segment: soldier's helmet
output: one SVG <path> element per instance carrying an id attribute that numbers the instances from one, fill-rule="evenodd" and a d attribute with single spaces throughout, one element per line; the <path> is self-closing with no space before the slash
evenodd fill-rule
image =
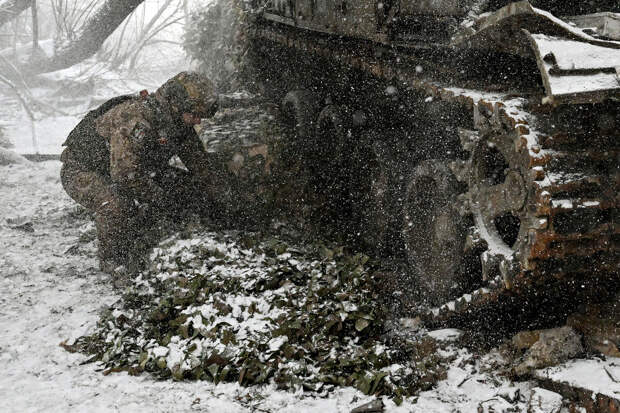
<path id="1" fill-rule="evenodd" d="M 162 85 L 156 92 L 168 102 L 176 114 L 191 113 L 203 118 L 211 117 L 217 110 L 217 96 L 214 85 L 206 76 L 195 72 L 181 72 Z"/>

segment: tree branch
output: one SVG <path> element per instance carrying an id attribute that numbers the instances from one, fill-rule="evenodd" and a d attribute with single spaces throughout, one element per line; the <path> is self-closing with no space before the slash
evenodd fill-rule
<path id="1" fill-rule="evenodd" d="M 70 67 L 94 55 L 100 48 L 104 42 L 125 19 L 129 15 L 145 0 L 107 0 L 88 20 L 84 25 L 81 31 L 76 38 L 66 46 L 58 50 L 54 56 L 47 58 L 41 58 L 29 64 L 22 65 L 21 69 L 28 75 L 33 75 L 55 71 Z"/>
<path id="2" fill-rule="evenodd" d="M 16 17 L 26 10 L 32 6 L 32 0 L 6 0 L 0 4 L 0 27 L 6 23 L 12 21 Z"/>

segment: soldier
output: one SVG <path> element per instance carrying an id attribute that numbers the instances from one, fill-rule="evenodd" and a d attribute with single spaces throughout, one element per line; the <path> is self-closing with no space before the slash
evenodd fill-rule
<path id="1" fill-rule="evenodd" d="M 101 269 L 108 272 L 123 264 L 132 271 L 140 268 L 142 257 L 155 240 L 153 235 L 162 219 L 176 221 L 189 211 L 204 214 L 209 211 L 209 201 L 214 190 L 207 154 L 194 128 L 204 118 L 212 116 L 217 109 L 217 100 L 213 84 L 201 74 L 183 72 L 169 80 L 153 94 L 143 91 L 137 96 L 121 96 L 110 100 L 88 114 L 69 135 L 63 146 L 61 178 L 64 189 L 77 203 L 94 212 L 99 244 L 99 257 Z M 175 154 L 179 157 L 188 171 L 170 165 L 170 160 Z"/>

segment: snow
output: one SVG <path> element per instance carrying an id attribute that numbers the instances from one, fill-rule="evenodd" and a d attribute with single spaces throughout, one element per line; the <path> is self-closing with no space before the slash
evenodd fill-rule
<path id="1" fill-rule="evenodd" d="M 288 337 L 286 336 L 282 336 L 274 338 L 268 342 L 269 350 L 270 352 L 274 352 L 278 350 L 288 341 Z"/>
<path id="2" fill-rule="evenodd" d="M 569 40 L 541 34 L 532 34 L 531 37 L 537 53 L 544 61 L 540 63 L 544 69 L 544 77 L 547 81 L 546 86 L 548 95 L 557 96 L 618 89 L 619 87 L 617 75 L 613 70 L 605 72 L 599 69 L 612 69 L 620 65 L 620 48 L 603 47 L 579 41 Z M 555 73 L 555 68 L 564 71 L 576 70 L 584 72 L 569 73 L 565 72 Z M 553 61 L 546 60 L 548 56 L 552 57 Z"/>
<path id="3" fill-rule="evenodd" d="M 75 204 L 63 191 L 59 179 L 60 162 L 51 161 L 43 163 L 0 167 L 0 255 L 0 362 L 4 371 L 0 378 L 0 396 L 3 412 L 36 412 L 40 411 L 91 412 L 125 411 L 140 412 L 174 411 L 179 412 L 203 411 L 222 412 L 278 411 L 299 413 L 320 411 L 345 412 L 372 399 L 350 388 L 336 390 L 330 399 L 316 399 L 276 390 L 272 387 L 244 388 L 234 384 L 215 385 L 205 382 L 187 382 L 157 381 L 145 375 L 134 377 L 122 372 L 104 376 L 95 364 L 82 364 L 87 359 L 84 355 L 68 352 L 60 346 L 61 342 L 71 343 L 74 339 L 94 329 L 100 308 L 111 304 L 119 298 L 112 290 L 109 276 L 98 271 L 93 243 L 81 244 L 77 242 L 87 222 L 87 216 L 74 218 Z M 24 232 L 10 227 L 5 219 L 18 217 L 33 223 L 34 232 Z M 408 412 L 411 406 L 406 402 L 398 409 L 391 401 L 385 400 L 390 412 Z M 157 347 L 152 350 L 161 356 L 168 355 L 169 348 Z M 65 253 L 68 249 L 77 245 L 79 254 Z"/>
<path id="4" fill-rule="evenodd" d="M 532 390 L 531 403 L 531 413 L 558 413 L 562 407 L 562 396 L 558 394 L 545 389 L 539 388 L 535 388 Z"/>
<path id="5" fill-rule="evenodd" d="M 38 164 L 28 163 L 0 167 L 0 286 L 0 365 L 5 373 L 0 376 L 0 398 L 3 412 L 39 411 L 88 412 L 128 411 L 134 412 L 179 411 L 237 412 L 270 411 L 299 413 L 320 411 L 345 412 L 374 399 L 350 388 L 337 389 L 325 399 L 276 390 L 273 385 L 247 388 L 234 384 L 214 384 L 206 382 L 158 381 L 146 374 L 136 377 L 123 373 L 103 375 L 98 364 L 84 364 L 87 356 L 66 351 L 60 344 L 69 343 L 94 330 L 101 308 L 115 302 L 119 297 L 112 288 L 109 276 L 97 270 L 95 243 L 79 239 L 93 237 L 94 228 L 88 216 L 77 211 L 75 203 L 63 192 L 59 179 L 60 162 L 52 161 Z M 512 383 L 494 372 L 492 356 L 474 357 L 466 350 L 453 347 L 449 351 L 455 355 L 446 377 L 434 389 L 421 393 L 417 399 L 408 399 L 400 406 L 385 398 L 386 412 L 450 412 L 526 410 L 528 400 L 536 395 L 546 395 L 543 389 L 532 389 L 532 382 Z M 103 66 L 86 62 L 71 68 L 42 76 L 50 81 L 95 79 L 91 96 L 60 113 L 38 117 L 35 126 L 38 144 L 33 146 L 29 121 L 21 108 L 2 104 L 0 108 L 0 121 L 18 153 L 60 154 L 65 137 L 92 105 L 118 94 L 135 92 L 145 88 L 152 90 L 162 79 L 127 80 Z M 619 360 L 610 358 L 607 362 L 596 360 L 579 360 L 538 373 L 616 397 L 620 386 L 608 376 L 620 377 Z M 242 317 L 240 334 L 251 334 L 264 328 L 263 320 L 251 319 L 243 307 L 248 308 L 247 296 L 225 301 L 232 307 L 233 316 Z M 154 357 L 165 358 L 169 365 L 185 363 L 179 337 L 174 337 L 168 346 L 154 346 L 150 350 Z M 476 103 L 480 101 L 501 102 L 502 95 L 465 89 L 449 88 L 456 95 L 469 97 Z M 453 328 L 428 332 L 435 340 L 450 343 L 463 333 Z M 200 308 L 200 314 L 189 319 L 197 329 L 204 327 L 202 316 L 209 319 L 213 306 L 207 305 Z M 213 241 L 206 248 L 241 257 L 245 252 Z M 212 269 L 224 276 L 243 278 L 245 273 L 225 264 Z M 519 107 L 523 101 L 506 101 L 506 111 L 516 119 L 526 119 Z M 161 267 L 160 279 L 176 277 L 174 261 Z M 287 337 L 283 336 L 269 340 L 269 351 L 275 351 L 285 344 Z M 35 232 L 28 232 L 8 222 L 30 223 Z M 526 136 L 530 150 L 537 142 L 536 131 Z M 50 90 L 33 89 L 32 93 L 39 98 L 45 97 Z M 216 322 L 241 323 L 231 317 Z M 374 351 L 379 354 L 386 349 L 378 344 Z M 403 366 L 394 364 L 385 369 L 397 370 Z M 350 313 L 354 306 L 346 304 L 344 309 Z M 188 243 L 205 242 L 194 239 Z"/>
<path id="6" fill-rule="evenodd" d="M 547 378 L 557 382 L 567 383 L 573 386 L 591 391 L 596 394 L 599 393 L 617 399 L 620 394 L 620 358 L 607 357 L 605 361 L 598 359 L 586 360 L 586 359 L 570 361 L 562 365 L 537 371 L 536 376 L 542 378 Z"/>
<path id="7" fill-rule="evenodd" d="M 0 206 L 0 268 L 0 360 L 3 370 L 0 380 L 0 397 L 3 401 L 3 412 L 39 411 L 88 412 L 128 411 L 137 412 L 176 411 L 181 412 L 201 411 L 228 412 L 271 411 L 299 413 L 320 411 L 333 412 L 346 412 L 373 399 L 351 388 L 337 389 L 326 399 L 276 390 L 272 385 L 246 388 L 233 384 L 214 384 L 206 382 L 157 381 L 145 374 L 136 377 L 123 373 L 114 373 L 104 376 L 97 364 L 83 364 L 87 356 L 69 352 L 58 345 L 62 342 L 72 343 L 74 339 L 94 329 L 99 309 L 116 301 L 118 297 L 113 291 L 109 277 L 97 270 L 94 243 L 77 241 L 92 229 L 88 216 L 76 214 L 76 205 L 63 192 L 59 179 L 60 162 L 55 161 L 41 163 L 0 167 L 0 196 L 4 201 Z M 465 350 L 454 350 L 458 356 L 451 365 L 446 380 L 441 381 L 436 389 L 421 393 L 418 399 L 407 400 L 398 408 L 391 400 L 385 399 L 386 412 L 428 412 L 475 411 L 479 404 L 499 410 L 510 404 L 497 394 L 512 385 L 505 379 L 483 371 L 484 362 L 459 364 L 473 356 Z M 159 357 L 166 357 L 172 364 L 181 362 L 173 346 L 155 347 L 151 351 Z M 32 222 L 34 232 L 26 232 L 10 227 L 6 222 L 7 217 Z M 453 335 L 448 331 L 430 333 L 439 337 Z M 273 349 L 284 343 L 276 338 L 270 345 Z M 529 384 L 520 384 L 525 395 Z M 521 401 L 515 405 L 523 407 L 525 402 Z"/>
<path id="8" fill-rule="evenodd" d="M 432 331 L 428 333 L 429 336 L 439 341 L 452 341 L 456 340 L 462 336 L 463 332 L 457 329 L 442 329 L 438 330 Z"/>
<path id="9" fill-rule="evenodd" d="M 572 35 L 579 38 L 586 40 L 586 41 L 597 42 L 597 39 L 589 35 L 579 28 L 575 27 L 561 19 L 548 12 L 544 10 L 532 7 L 533 10 L 538 14 L 545 17 L 568 32 Z M 604 43 L 610 43 L 620 45 L 620 42 L 612 41 Z"/>
<path id="10" fill-rule="evenodd" d="M 617 80 L 617 75 L 613 73 L 606 73 L 600 72 L 598 73 L 581 75 L 559 76 L 549 75 L 549 81 L 551 89 L 548 94 L 556 96 L 576 94 L 595 91 L 599 91 L 619 89 L 620 87 Z"/>
<path id="11" fill-rule="evenodd" d="M 552 200 L 552 206 L 553 208 L 564 209 L 571 209 L 573 208 L 573 204 L 572 200 L 568 199 L 554 199 L 556 200 Z"/>
<path id="12" fill-rule="evenodd" d="M 599 46 L 578 41 L 565 39 L 541 34 L 531 34 L 535 40 L 542 56 L 552 53 L 559 69 L 564 70 L 578 70 L 589 69 L 612 68 L 620 66 L 620 49 Z"/>
<path id="13" fill-rule="evenodd" d="M 61 116 L 50 118 L 45 118 L 38 120 L 35 124 L 36 136 L 39 138 L 37 147 L 33 146 L 31 135 L 31 124 L 25 114 L 20 113 L 11 127 L 7 128 L 9 137 L 15 145 L 14 149 L 17 153 L 24 154 L 31 154 L 35 153 L 48 154 L 60 154 L 62 151 L 62 144 L 69 133 L 79 121 L 78 116 Z"/>
<path id="14" fill-rule="evenodd" d="M 460 363 L 468 360 L 468 355 L 459 351 L 459 355 L 449 370 L 447 379 L 439 383 L 436 389 L 421 393 L 416 403 L 411 411 L 417 413 L 438 412 L 474 412 L 478 411 L 489 412 L 516 411 L 526 411 L 526 397 L 517 398 L 513 404 L 501 396 L 515 392 L 515 386 L 521 395 L 528 395 L 531 387 L 530 383 L 522 383 L 512 384 L 505 380 L 496 381 L 487 374 L 479 372 L 479 362 L 459 367 Z"/>
<path id="15" fill-rule="evenodd" d="M 454 96 L 463 96 L 469 98 L 476 104 L 482 100 L 489 102 L 494 102 L 501 101 L 504 95 L 485 91 L 470 89 L 454 87 L 445 87 L 444 89 L 454 94 Z"/>

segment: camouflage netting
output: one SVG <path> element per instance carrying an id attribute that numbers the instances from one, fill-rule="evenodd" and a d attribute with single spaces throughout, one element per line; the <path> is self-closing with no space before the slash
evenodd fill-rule
<path id="1" fill-rule="evenodd" d="M 161 378 L 209 380 L 215 382 L 238 382 L 244 385 L 275 383 L 278 388 L 309 391 L 324 396 L 337 386 L 353 386 L 367 394 L 389 395 L 398 403 L 402 398 L 429 388 L 445 374 L 446 361 L 439 356 L 436 341 L 426 337 L 386 334 L 388 314 L 377 293 L 377 282 L 367 256 L 347 252 L 344 248 L 319 245 L 300 247 L 280 236 L 262 236 L 258 234 L 206 232 L 175 236 L 161 243 L 152 253 L 150 269 L 133 280 L 120 301 L 106 310 L 94 334 L 79 339 L 73 348 L 95 355 L 90 360 L 102 362 L 107 372 L 128 371 L 133 374 L 148 371 Z"/>

